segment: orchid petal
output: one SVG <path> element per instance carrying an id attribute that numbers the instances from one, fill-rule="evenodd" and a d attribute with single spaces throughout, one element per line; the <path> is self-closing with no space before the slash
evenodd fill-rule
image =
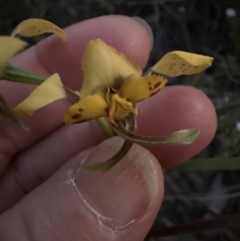
<path id="1" fill-rule="evenodd" d="M 83 87 L 80 92 L 82 98 L 90 94 L 94 94 L 95 91 L 102 87 L 107 87 L 115 85 L 118 85 L 118 81 L 121 84 L 124 80 L 130 77 L 135 77 L 140 76 L 142 72 L 140 67 L 134 63 L 123 54 L 119 52 L 114 48 L 110 46 L 104 42 L 100 39 L 96 39 L 89 42 L 85 48 L 82 60 L 82 67 L 84 75 Z"/>
<path id="2" fill-rule="evenodd" d="M 197 54 L 180 51 L 174 51 L 168 53 L 161 58 L 151 69 L 153 71 L 157 73 L 166 75 L 167 76 L 174 77 L 182 75 L 187 75 L 196 74 L 201 72 L 212 65 L 213 59 L 212 57 Z"/>
<path id="3" fill-rule="evenodd" d="M 15 112 L 19 115 L 23 115 L 27 114 L 31 116 L 35 113 L 34 112 L 43 107 L 59 99 L 66 97 L 66 94 L 59 76 L 56 72 L 55 74 L 51 76 L 40 85 L 34 89 L 32 93 L 15 108 Z"/>
<path id="4" fill-rule="evenodd" d="M 76 103 L 70 107 L 66 113 L 64 118 L 64 122 L 67 124 L 71 124 L 83 122 L 88 120 L 95 119 L 99 117 L 107 116 L 108 106 L 105 100 L 100 95 L 94 94 L 96 95 L 90 95 L 86 97 L 81 99 Z"/>
<path id="5" fill-rule="evenodd" d="M 17 53 L 27 47 L 27 43 L 23 41 L 12 37 L 4 36 L 0 36 L 0 74 L 1 76 L 9 60 Z"/>
<path id="6" fill-rule="evenodd" d="M 158 92 L 160 90 L 166 85 L 167 81 L 164 77 L 160 76 L 152 76 L 154 75 L 150 76 L 138 77 L 129 81 L 124 84 L 120 90 L 121 95 L 126 99 L 134 103 L 147 98 Z"/>
<path id="7" fill-rule="evenodd" d="M 58 35 L 64 41 L 66 40 L 66 36 L 64 31 L 60 28 L 54 24 L 48 21 L 42 19 L 32 18 L 33 19 L 28 19 L 23 21 L 19 24 L 17 26 L 13 31 L 12 34 L 12 36 L 16 36 L 18 34 L 25 37 L 30 37 L 39 35 L 45 33 L 54 33 Z"/>

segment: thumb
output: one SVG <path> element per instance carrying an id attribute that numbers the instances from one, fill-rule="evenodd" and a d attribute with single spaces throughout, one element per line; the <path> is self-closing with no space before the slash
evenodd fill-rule
<path id="1" fill-rule="evenodd" d="M 112 156 L 121 147 L 123 140 L 118 137 L 114 137 L 105 141 L 98 146 L 80 153 L 68 162 L 43 184 L 27 195 L 17 204 L 14 207 L 3 214 L 0 219 L 0 235 L 4 241 L 16 240 L 35 241 L 59 241 L 64 240 L 79 241 L 108 241 L 112 240 L 137 241 L 143 240 L 150 228 L 160 207 L 163 195 L 163 177 L 158 162 L 152 154 L 141 146 L 134 145 L 123 160 L 106 173 L 95 173 L 84 171 L 81 165 L 94 162 L 101 162 Z"/>

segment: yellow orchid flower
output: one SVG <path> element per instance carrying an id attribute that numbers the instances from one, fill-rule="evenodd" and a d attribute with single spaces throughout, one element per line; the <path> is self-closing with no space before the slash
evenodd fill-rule
<path id="1" fill-rule="evenodd" d="M 82 59 L 82 67 L 84 75 L 84 79 L 82 88 L 79 93 L 79 101 L 71 106 L 65 115 L 64 120 L 65 124 L 73 124 L 101 117 L 108 116 L 111 123 L 116 126 L 116 121 L 121 120 L 128 116 L 131 112 L 138 116 L 139 111 L 136 105 L 137 102 L 147 98 L 154 94 L 164 87 L 167 81 L 163 76 L 156 76 L 154 75 L 142 76 L 142 69 L 124 55 L 100 39 L 96 39 L 89 42 L 85 49 Z M 152 73 L 157 73 L 169 76 L 176 76 L 184 74 L 194 74 L 202 71 L 211 65 L 213 58 L 209 57 L 180 51 L 174 51 L 167 54 L 157 63 L 151 69 Z M 21 103 L 15 108 L 16 112 L 20 115 L 26 114 L 33 115 L 35 111 L 51 103 L 56 100 L 66 97 L 65 90 L 57 73 L 51 76 L 39 86 Z M 28 19 L 20 23 L 12 32 L 12 36 L 20 35 L 26 37 L 35 36 L 44 33 L 57 33 L 64 41 L 66 38 L 64 31 L 52 23 L 41 19 Z M 1 63 L 0 68 L 4 69 L 9 58 L 14 54 L 22 49 L 27 45 L 25 43 L 13 37 L 8 37 L 13 43 L 10 47 L 6 45 L 6 49 L 10 49 Z"/>
<path id="2" fill-rule="evenodd" d="M 116 126 L 116 121 L 123 119 L 131 113 L 138 115 L 139 111 L 136 105 L 137 102 L 147 98 L 154 94 L 164 87 L 167 81 L 163 76 L 147 75 L 149 76 L 142 76 L 141 68 L 135 64 L 124 55 L 100 39 L 95 39 L 88 43 L 84 51 L 82 59 L 82 66 L 84 78 L 83 85 L 79 93 L 79 101 L 71 106 L 65 115 L 64 120 L 65 124 L 73 124 L 101 117 L 108 116 L 111 123 Z M 174 51 L 167 54 L 155 65 L 150 69 L 154 73 L 162 74 L 170 76 L 176 76 L 184 74 L 194 74 L 202 71 L 211 65 L 214 58 L 181 51 Z M 56 88 L 55 91 L 51 91 L 53 98 L 48 100 L 40 96 L 51 86 L 47 85 L 48 81 L 52 81 L 52 76 L 42 84 L 36 88 L 37 92 L 33 93 L 25 100 L 16 107 L 16 113 L 32 114 L 38 109 L 64 96 L 63 87 Z M 58 80 L 58 86 L 61 86 L 60 82 Z M 56 99 L 54 97 L 56 94 Z"/>
<path id="3" fill-rule="evenodd" d="M 117 50 L 100 39 L 94 39 L 89 42 L 85 48 L 82 59 L 82 67 L 84 80 L 80 92 L 70 90 L 77 98 L 74 103 L 67 111 L 64 117 L 65 124 L 73 124 L 97 118 L 99 123 L 106 132 L 110 130 L 123 137 L 125 141 L 121 149 L 111 158 L 102 163 L 93 164 L 83 167 L 87 170 L 98 171 L 107 171 L 119 161 L 128 151 L 131 147 L 133 143 L 152 145 L 190 144 L 196 139 L 199 134 L 199 129 L 195 128 L 177 131 L 167 136 L 157 137 L 147 137 L 136 134 L 136 124 L 134 116 L 140 114 L 136 103 L 153 95 L 163 88 L 167 84 L 167 79 L 163 76 L 168 76 L 173 77 L 181 75 L 189 75 L 201 72 L 211 66 L 213 59 L 212 57 L 179 51 L 175 51 L 165 54 L 143 77 L 141 68 Z M 15 108 L 15 112 L 19 115 L 33 115 L 35 111 L 59 99 L 67 97 L 66 89 L 61 82 L 60 76 L 56 73 L 48 78 L 44 82 L 44 77 L 34 75 L 33 73 L 25 72 L 27 76 L 31 76 L 40 80 L 35 84 L 41 83 L 32 93 Z M 64 31 L 55 25 L 45 20 L 39 19 L 28 19 L 19 24 L 12 33 L 11 41 L 17 41 L 13 36 L 19 35 L 27 37 L 38 35 L 44 33 L 57 33 L 64 41 L 66 38 Z M 7 62 L 11 56 L 25 47 L 25 42 L 19 42 L 16 44 L 9 50 L 2 61 L 0 58 L 0 71 L 6 69 L 10 69 L 15 67 L 6 67 Z M 108 117 L 112 125 L 112 128 L 106 127 L 105 121 L 101 117 Z"/>
<path id="4" fill-rule="evenodd" d="M 111 123 L 116 125 L 115 121 L 123 119 L 131 112 L 137 115 L 139 111 L 135 104 L 140 101 L 149 97 L 157 92 L 164 87 L 167 81 L 164 77 L 151 75 L 147 76 L 142 76 L 141 68 L 135 64 L 124 55 L 112 47 L 108 45 L 100 39 L 96 39 L 89 42 L 84 51 L 82 62 L 82 66 L 84 77 L 83 87 L 80 91 L 80 100 L 69 108 L 64 118 L 65 124 L 72 124 L 104 116 L 108 116 Z M 211 65 L 213 58 L 180 51 L 174 51 L 164 56 L 152 69 L 152 71 L 170 76 L 198 73 Z"/>
<path id="5" fill-rule="evenodd" d="M 82 66 L 84 78 L 82 89 L 80 91 L 80 100 L 69 108 L 64 118 L 64 122 L 67 124 L 72 124 L 104 116 L 108 116 L 111 123 L 116 125 L 115 121 L 123 119 L 131 112 L 138 115 L 138 109 L 135 104 L 139 101 L 144 99 L 152 95 L 164 87 L 167 81 L 164 77 L 156 76 L 149 76 L 141 77 L 142 73 L 141 68 L 132 62 L 132 61 L 112 47 L 108 45 L 100 39 L 96 39 L 89 42 L 84 51 L 82 59 Z"/>

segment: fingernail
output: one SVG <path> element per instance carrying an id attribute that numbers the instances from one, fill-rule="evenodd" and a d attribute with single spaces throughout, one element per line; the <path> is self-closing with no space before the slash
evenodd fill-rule
<path id="1" fill-rule="evenodd" d="M 86 171 L 81 167 L 75 174 L 75 185 L 81 197 L 89 211 L 95 216 L 100 224 L 115 231 L 124 229 L 138 220 L 145 214 L 147 210 L 152 204 L 158 195 L 159 192 L 158 179 L 154 165 L 154 158 L 152 154 L 142 147 L 135 145 L 133 145 L 128 154 L 120 162 L 107 172 L 103 173 L 97 173 Z M 117 152 L 121 147 L 124 141 L 119 137 L 115 137 L 105 141 L 96 148 L 94 152 L 89 155 L 82 164 L 83 165 L 105 161 Z"/>
<path id="2" fill-rule="evenodd" d="M 143 19 L 137 16 L 133 17 L 132 18 L 139 23 L 145 28 L 148 33 L 150 37 L 150 41 L 151 47 L 153 47 L 154 41 L 153 33 L 151 28 L 149 24 Z"/>

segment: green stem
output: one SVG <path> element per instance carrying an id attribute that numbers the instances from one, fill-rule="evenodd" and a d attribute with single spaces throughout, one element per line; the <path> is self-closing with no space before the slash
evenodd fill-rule
<path id="1" fill-rule="evenodd" d="M 25 83 L 39 85 L 48 77 L 43 76 L 27 71 L 21 69 L 8 64 L 3 73 L 3 74 L 2 78 L 5 80 L 22 83 Z"/>
<path id="2" fill-rule="evenodd" d="M 104 131 L 108 137 L 113 137 L 114 135 L 114 133 L 111 127 L 104 117 L 100 117 L 96 119 L 98 123 Z"/>
<path id="3" fill-rule="evenodd" d="M 37 85 L 39 85 L 46 80 L 47 77 L 36 74 L 32 72 L 27 71 L 13 66 L 9 64 L 8 64 L 5 69 L 3 74 L 2 79 L 15 82 L 32 84 Z M 96 119 L 98 120 L 97 121 L 100 126 L 104 131 L 108 137 L 112 137 L 115 135 L 114 134 L 111 127 L 105 118 L 101 117 Z"/>

